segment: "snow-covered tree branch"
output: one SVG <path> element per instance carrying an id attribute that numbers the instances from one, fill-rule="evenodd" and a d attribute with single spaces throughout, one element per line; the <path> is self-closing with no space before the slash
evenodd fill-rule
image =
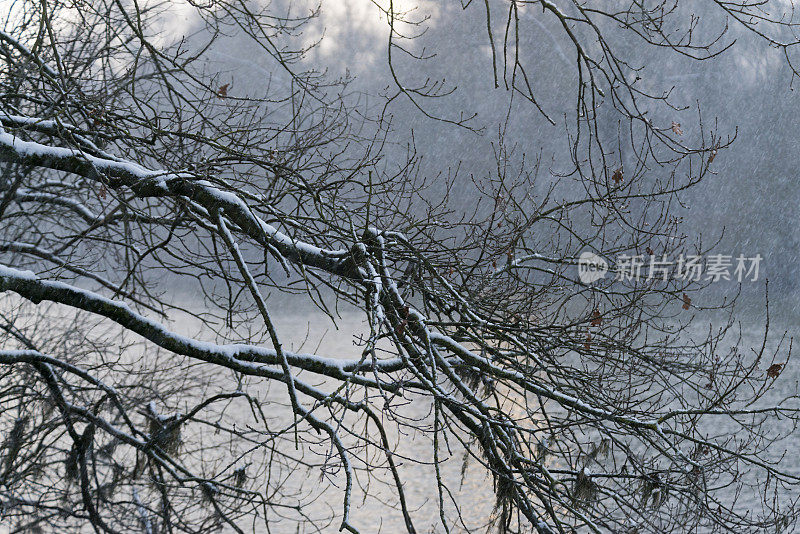
<path id="1" fill-rule="evenodd" d="M 381 23 L 387 53 L 385 87 L 371 104 L 350 78 L 314 69 L 316 11 L 301 3 L 229 1 L 183 4 L 193 23 L 179 39 L 163 26 L 176 22 L 173 2 L 15 2 L 0 32 L 0 519 L 15 532 L 370 532 L 379 521 L 363 525 L 365 513 L 387 519 L 388 531 L 478 531 L 490 525 L 504 532 L 756 532 L 794 525 L 799 477 L 773 454 L 800 418 L 797 396 L 770 393 L 791 352 L 763 321 L 764 342 L 750 351 L 735 334 L 732 307 L 699 301 L 704 283 L 683 277 L 610 277 L 594 284 L 577 276 L 582 252 L 610 258 L 645 255 L 648 262 L 704 250 L 673 213 L 733 141 L 697 122 L 697 135 L 683 137 L 680 123 L 658 123 L 677 109 L 666 92 L 641 88 L 639 70 L 626 61 L 619 35 L 634 35 L 649 47 L 701 62 L 730 48 L 726 31 L 677 35 L 669 28 L 686 18 L 697 27 L 689 3 L 505 2 L 439 8 L 455 39 L 471 34 L 475 23 L 487 38 L 491 89 L 508 95 L 506 118 L 523 98 L 567 143 L 565 172 L 554 172 L 501 126 L 492 140 L 493 162 L 486 173 L 443 160 L 427 166 L 392 106 L 448 128 L 481 132 L 472 109 L 444 110 L 436 106 L 459 92 L 427 75 L 414 82 L 429 54 L 415 48 L 429 20 L 390 2 L 367 6 Z M 548 60 L 575 95 L 558 124 L 528 65 L 535 62 L 520 35 L 531 23 L 561 44 Z M 725 17 L 789 54 L 796 24 L 759 4 L 717 1 L 713 21 Z M 317 322 L 358 325 L 348 346 L 292 350 L 301 326 L 285 327 L 286 307 L 296 301 L 313 304 Z M 214 60 L 234 38 L 244 40 L 252 57 L 236 58 L 265 76 L 257 88 L 241 91 L 225 63 Z M 487 489 L 489 507 L 477 519 L 463 489 L 470 479 Z M 470 189 L 467 209 L 450 198 L 454 188 Z M 564 71 L 562 45 L 571 45 L 575 71 Z M 422 506 L 435 507 L 436 525 L 420 518 Z M 760 506 L 744 510 L 739 502 L 755 495 Z M 423 443 L 423 458 L 407 448 L 414 439 Z M 710 313 L 721 327 L 700 329 Z"/>

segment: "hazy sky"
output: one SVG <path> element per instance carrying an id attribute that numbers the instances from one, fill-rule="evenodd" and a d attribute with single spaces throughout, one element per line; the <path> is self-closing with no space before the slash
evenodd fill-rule
<path id="1" fill-rule="evenodd" d="M 791 73 L 780 52 L 761 43 L 734 25 L 729 36 L 737 40 L 735 46 L 719 57 L 704 62 L 689 61 L 672 53 L 643 46 L 639 41 L 619 37 L 619 32 L 609 34 L 630 60 L 645 67 L 641 74 L 647 87 L 672 91 L 673 101 L 690 109 L 668 116 L 681 124 L 686 139 L 699 135 L 698 105 L 707 131 L 738 137 L 733 146 L 715 158 L 715 174 L 687 195 L 686 231 L 712 238 L 725 232 L 719 253 L 764 256 L 763 273 L 770 279 L 772 305 L 788 328 L 800 318 L 795 302 L 800 294 L 800 232 L 796 231 L 800 190 L 796 173 L 800 167 L 798 97 L 791 85 Z M 426 118 L 401 98 L 388 109 L 393 114 L 394 140 L 402 142 L 414 136 L 418 153 L 423 157 L 423 171 L 433 174 L 459 165 L 464 179 L 486 172 L 493 166 L 492 149 L 499 125 L 504 124 L 519 153 L 540 154 L 546 164 L 539 178 L 546 184 L 549 170 L 559 170 L 566 165 L 565 117 L 575 105 L 573 52 L 556 27 L 532 11 L 520 13 L 528 30 L 521 38 L 535 92 L 556 125 L 550 125 L 534 107 L 520 99 L 510 101 L 511 92 L 493 87 L 490 55 L 483 19 L 483 5 L 474 4 L 464 11 L 456 4 L 406 0 L 393 2 L 397 11 L 409 10 L 409 18 L 420 21 L 420 26 L 402 26 L 402 32 L 422 35 L 408 46 L 434 56 L 424 62 L 397 59 L 397 67 L 403 82 L 411 84 L 424 78 L 443 79 L 443 87 L 458 89 L 451 96 L 426 103 L 426 111 L 450 118 L 463 111 L 479 113 L 474 124 L 485 128 L 482 135 Z M 318 18 L 302 30 L 303 43 L 322 42 L 309 56 L 308 65 L 335 75 L 354 75 L 352 89 L 360 94 L 360 105 L 373 109 L 383 103 L 380 97 L 392 83 L 386 60 L 388 28 L 385 15 L 369 0 L 322 1 Z M 267 58 L 252 55 L 245 40 L 232 37 L 221 41 L 212 51 L 209 72 L 217 71 L 221 83 L 229 82 L 236 95 L 257 94 L 267 82 L 275 83 L 279 76 Z M 178 6 L 165 38 L 191 33 L 194 24 Z M 747 300 L 759 304 L 763 301 L 763 284 L 745 287 Z M 293 3 L 296 14 L 308 12 L 318 4 Z M 465 185 L 461 201 L 466 209 L 473 200 Z M 498 13 L 495 20 L 501 36 L 505 14 Z M 706 19 L 722 24 L 712 11 Z M 734 290 L 734 285 L 716 289 Z M 665 111 L 653 109 L 654 116 Z"/>

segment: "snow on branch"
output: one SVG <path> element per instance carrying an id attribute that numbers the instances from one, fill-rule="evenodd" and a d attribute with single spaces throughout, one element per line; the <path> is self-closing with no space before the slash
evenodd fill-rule
<path id="1" fill-rule="evenodd" d="M 23 140 L 5 131 L 0 131 L 0 159 L 21 164 L 72 173 L 90 179 L 106 183 L 113 188 L 127 187 L 140 198 L 186 197 L 203 207 L 209 213 L 215 213 L 220 210 L 243 232 L 262 245 L 276 249 L 283 256 L 293 262 L 348 278 L 359 279 L 363 277 L 347 250 L 325 250 L 303 241 L 297 240 L 279 231 L 256 215 L 238 195 L 220 190 L 205 180 L 197 180 L 192 174 L 151 170 L 132 162 L 94 156 L 76 149 L 50 146 L 36 142 Z"/>
<path id="2" fill-rule="evenodd" d="M 157 345 L 173 353 L 224 366 L 248 374 L 284 379 L 283 373 L 265 368 L 264 366 L 281 366 L 281 360 L 275 350 L 243 344 L 218 345 L 189 338 L 170 331 L 161 324 L 143 316 L 130 309 L 126 304 L 111 300 L 95 293 L 60 282 L 39 279 L 34 273 L 0 265 L 0 291 L 12 291 L 35 303 L 49 301 L 63 304 L 108 318 L 127 329 L 138 334 Z M 356 374 L 365 371 L 375 371 L 387 373 L 403 369 L 404 363 L 396 358 L 365 363 L 360 360 L 327 358 L 321 356 L 283 351 L 286 361 L 294 367 L 334 378 L 372 385 L 374 381 Z"/>

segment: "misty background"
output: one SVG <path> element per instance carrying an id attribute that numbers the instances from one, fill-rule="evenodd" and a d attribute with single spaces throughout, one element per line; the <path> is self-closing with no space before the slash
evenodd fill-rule
<path id="1" fill-rule="evenodd" d="M 769 280 L 772 324 L 792 332 L 799 321 L 800 232 L 796 231 L 800 191 L 796 175 L 800 163 L 797 83 L 783 54 L 726 17 L 715 6 L 692 3 L 676 21 L 688 21 L 692 13 L 701 17 L 698 34 L 716 35 L 728 25 L 726 34 L 713 51 L 733 45 L 717 56 L 701 61 L 685 58 L 667 49 L 654 47 L 609 23 L 603 29 L 617 51 L 638 73 L 645 87 L 654 92 L 668 92 L 676 111 L 650 102 L 653 119 L 660 127 L 679 122 L 687 143 L 700 136 L 700 123 L 723 139 L 735 137 L 734 144 L 714 158 L 713 174 L 681 196 L 685 204 L 675 212 L 684 218 L 683 231 L 705 246 L 721 238 L 715 253 L 763 257 L 759 281 L 743 283 L 740 301 L 744 315 L 763 314 L 765 278 Z M 428 117 L 402 95 L 386 106 L 386 117 L 391 119 L 391 143 L 385 152 L 387 166 L 401 163 L 411 144 L 421 160 L 420 173 L 433 181 L 458 168 L 458 184 L 450 192 L 453 207 L 466 211 L 474 207 L 475 197 L 472 180 L 493 171 L 499 130 L 505 131 L 506 144 L 514 147 L 514 159 L 541 160 L 538 182 L 545 186 L 570 166 L 568 129 L 574 129 L 576 86 L 574 49 L 554 20 L 529 6 L 520 7 L 520 46 L 535 95 L 554 126 L 530 103 L 503 86 L 495 87 L 483 4 L 402 0 L 393 4 L 395 10 L 418 24 L 400 24 L 400 32 L 416 37 L 401 44 L 428 58 L 421 60 L 394 52 L 395 68 L 401 83 L 411 87 L 428 80 L 440 81 L 445 97 L 419 100 L 426 114 L 449 120 L 476 114 L 468 129 Z M 304 64 L 331 77 L 351 77 L 349 96 L 363 114 L 379 114 L 394 89 L 387 59 L 389 29 L 386 14 L 368 0 L 290 3 L 295 14 L 317 11 L 318 16 L 302 29 L 299 39 L 312 48 Z M 230 83 L 229 95 L 240 97 L 259 95 L 267 84 L 287 83 L 271 59 L 234 31 L 215 42 L 206 71 L 221 84 Z M 177 4 L 158 30 L 166 41 L 203 39 L 203 26 Z M 609 140 L 618 136 L 618 114 L 605 102 L 598 111 Z M 506 16 L 499 3 L 491 5 L 497 45 L 501 49 Z M 734 295 L 739 284 L 722 281 L 708 287 L 715 297 Z M 272 2 L 271 9 L 281 10 L 284 3 Z M 624 147 L 618 161 L 626 162 Z M 427 194 L 436 195 L 436 185 Z"/>

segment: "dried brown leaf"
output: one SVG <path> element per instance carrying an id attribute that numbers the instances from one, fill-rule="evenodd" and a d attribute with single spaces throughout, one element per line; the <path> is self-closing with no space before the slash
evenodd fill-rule
<path id="1" fill-rule="evenodd" d="M 771 365 L 767 370 L 767 377 L 775 379 L 780 375 L 784 367 L 785 363 L 776 363 Z"/>

